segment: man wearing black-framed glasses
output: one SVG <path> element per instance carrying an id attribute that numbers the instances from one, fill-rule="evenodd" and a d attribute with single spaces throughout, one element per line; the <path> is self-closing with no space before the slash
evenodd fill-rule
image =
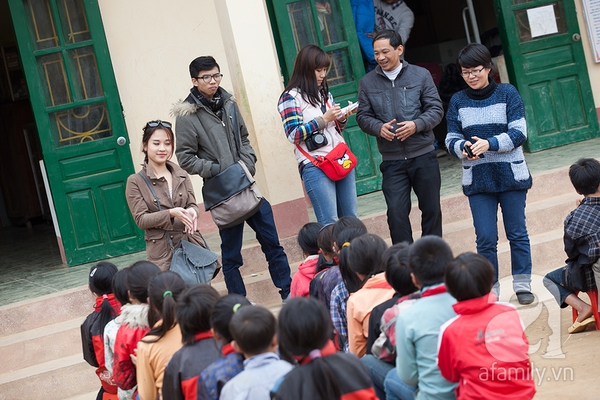
<path id="1" fill-rule="evenodd" d="M 231 94 L 219 86 L 223 76 L 215 59 L 210 56 L 202 56 L 193 60 L 189 67 L 193 87 L 186 99 L 174 106 L 172 112 L 176 119 L 175 127 L 176 139 L 176 155 L 180 166 L 190 174 L 200 175 L 207 182 L 238 161 L 242 161 L 253 176 L 257 159 L 248 139 L 248 131 L 238 107 Z M 280 244 L 270 204 L 264 197 L 262 204 L 256 213 L 245 220 L 255 232 L 268 263 L 268 268 L 274 285 L 280 289 L 279 293 L 284 301 L 290 295 L 291 275 L 288 260 L 283 248 Z M 246 295 L 246 289 L 239 269 L 243 264 L 241 252 L 243 236 L 244 221 L 236 225 L 219 230 L 221 241 L 221 253 L 225 282 L 229 293 Z"/>

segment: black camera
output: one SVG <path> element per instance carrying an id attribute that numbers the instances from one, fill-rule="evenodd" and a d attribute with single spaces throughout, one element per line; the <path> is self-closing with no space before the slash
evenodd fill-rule
<path id="1" fill-rule="evenodd" d="M 324 146 L 328 144 L 328 140 L 327 139 L 322 133 L 319 132 L 312 135 L 305 140 L 305 142 L 306 146 L 309 151 L 313 151 Z"/>

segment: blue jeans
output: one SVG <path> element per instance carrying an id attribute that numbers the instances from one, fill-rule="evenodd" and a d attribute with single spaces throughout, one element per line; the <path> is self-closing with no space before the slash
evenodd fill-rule
<path id="1" fill-rule="evenodd" d="M 395 365 L 387 363 L 381 360 L 372 354 L 367 354 L 360 359 L 369 371 L 374 384 L 374 388 L 377 396 L 380 400 L 386 398 L 384 383 L 386 376 L 390 370 L 395 370 Z"/>
<path id="2" fill-rule="evenodd" d="M 497 247 L 498 237 L 497 216 L 498 204 L 501 207 L 505 232 L 510 244 L 511 268 L 513 279 L 513 288 L 515 292 L 530 291 L 531 274 L 532 266 L 530 244 L 525 219 L 526 190 L 520 190 L 495 193 L 489 193 L 477 194 L 469 196 L 469 200 L 476 236 L 477 252 L 487 258 L 494 267 L 495 271 L 495 286 L 498 287 L 498 264 Z"/>
<path id="3" fill-rule="evenodd" d="M 409 216 L 412 207 L 411 198 L 411 188 L 415 192 L 422 215 L 421 224 L 422 236 L 429 235 L 442 236 L 442 216 L 440 202 L 441 177 L 438 160 L 434 150 L 421 156 L 405 160 L 388 160 L 381 163 L 380 168 L 382 175 L 382 189 L 387 205 L 387 217 L 391 238 L 393 244 L 405 241 L 409 243 L 413 242 L 411 226 Z"/>
<path id="4" fill-rule="evenodd" d="M 414 400 L 417 387 L 408 385 L 402 381 L 397 372 L 396 367 L 387 373 L 384 383 L 385 391 L 387 400 Z"/>
<path id="5" fill-rule="evenodd" d="M 279 292 L 283 300 L 289 296 L 291 281 L 291 274 L 288 260 L 283 248 L 280 244 L 271 206 L 267 200 L 263 198 L 263 203 L 259 211 L 245 221 L 256 233 L 256 238 L 259 242 L 268 263 L 268 268 L 273 284 L 281 290 Z M 221 239 L 221 252 L 224 277 L 228 292 L 246 296 L 246 290 L 239 268 L 243 265 L 243 261 L 241 252 L 243 239 L 244 222 L 235 226 L 219 231 Z"/>
<path id="6" fill-rule="evenodd" d="M 305 189 L 312 203 L 318 222 L 324 225 L 335 223 L 339 217 L 348 216 L 357 216 L 357 199 L 355 179 L 355 172 L 353 169 L 344 179 L 337 181 L 333 181 L 326 176 L 319 168 L 310 163 L 303 167 L 301 174 Z"/>
<path id="7" fill-rule="evenodd" d="M 564 286 L 563 275 L 564 267 L 560 268 L 548 273 L 543 279 L 543 284 L 550 292 L 555 298 L 560 307 L 564 308 L 568 306 L 565 302 L 565 299 L 571 294 L 575 294 L 572 290 Z"/>

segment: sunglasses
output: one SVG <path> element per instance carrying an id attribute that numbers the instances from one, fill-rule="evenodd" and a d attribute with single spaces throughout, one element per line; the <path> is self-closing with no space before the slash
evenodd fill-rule
<path id="1" fill-rule="evenodd" d="M 170 129 L 172 126 L 172 124 L 166 121 L 156 120 L 154 121 L 147 122 L 146 126 L 143 128 L 143 132 L 144 131 L 149 128 L 155 128 L 159 126 Z"/>

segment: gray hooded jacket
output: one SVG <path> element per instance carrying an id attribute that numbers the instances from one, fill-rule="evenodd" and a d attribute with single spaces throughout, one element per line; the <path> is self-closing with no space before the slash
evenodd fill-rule
<path id="1" fill-rule="evenodd" d="M 257 159 L 248 139 L 248 132 L 238 107 L 231 94 L 223 89 L 218 88 L 224 100 L 223 107 L 223 121 L 211 110 L 201 103 L 191 94 L 185 99 L 174 106 L 171 112 L 176 119 L 175 123 L 176 141 L 176 155 L 180 166 L 190 174 L 197 174 L 206 180 L 214 176 L 239 160 L 243 161 L 252 175 L 255 175 L 255 164 Z M 235 136 L 239 133 L 240 139 L 239 152 Z M 237 129 L 234 129 L 234 121 L 237 122 Z"/>

